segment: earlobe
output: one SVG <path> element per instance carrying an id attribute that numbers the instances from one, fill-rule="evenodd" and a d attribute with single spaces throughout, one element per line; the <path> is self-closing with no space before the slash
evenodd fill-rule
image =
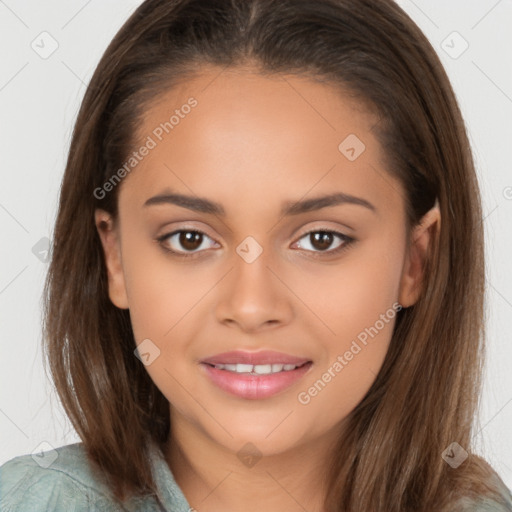
<path id="1" fill-rule="evenodd" d="M 95 223 L 102 245 L 104 254 L 108 277 L 109 297 L 113 304 L 121 309 L 128 309 L 128 302 L 121 259 L 120 241 L 119 240 L 118 231 L 114 225 L 111 215 L 107 212 L 98 208 L 95 212 Z"/>
<path id="2" fill-rule="evenodd" d="M 409 307 L 416 303 L 422 290 L 426 259 L 429 251 L 431 250 L 435 238 L 439 236 L 441 221 L 440 209 L 437 200 L 435 204 L 422 218 L 420 222 L 413 230 L 411 234 L 410 243 L 407 252 L 400 286 L 399 301 L 404 307 Z"/>

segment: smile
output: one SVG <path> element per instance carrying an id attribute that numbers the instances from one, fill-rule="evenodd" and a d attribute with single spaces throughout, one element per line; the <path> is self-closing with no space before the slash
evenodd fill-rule
<path id="1" fill-rule="evenodd" d="M 263 375 L 278 373 L 284 371 L 289 371 L 294 370 L 302 365 L 286 364 L 275 363 L 277 364 L 254 365 L 248 364 L 219 364 L 215 365 L 215 368 L 232 372 L 244 374 Z"/>
<path id="2" fill-rule="evenodd" d="M 216 355 L 201 361 L 200 366 L 210 383 L 230 395 L 245 399 L 255 400 L 268 398 L 276 395 L 286 390 L 299 381 L 309 371 L 313 364 L 311 360 L 299 357 L 271 351 L 267 351 L 254 353 L 242 351 L 235 351 Z"/>

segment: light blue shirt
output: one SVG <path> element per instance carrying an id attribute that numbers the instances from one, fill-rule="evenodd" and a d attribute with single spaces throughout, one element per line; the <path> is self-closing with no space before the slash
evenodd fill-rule
<path id="1" fill-rule="evenodd" d="M 177 484 L 170 469 L 161 452 L 155 445 L 151 445 L 151 464 L 155 476 L 159 497 L 133 498 L 122 508 L 112 499 L 107 485 L 92 471 L 81 442 L 62 446 L 44 454 L 24 455 L 13 458 L 0 466 L 0 512 L 88 512 L 92 511 L 103 512 L 124 511 L 163 512 L 193 512 L 181 490 Z M 512 512 L 512 495 L 499 476 L 495 474 L 495 478 L 500 487 L 505 505 L 487 499 L 475 500 L 463 499 L 457 512 Z"/>
<path id="2" fill-rule="evenodd" d="M 136 511 L 152 512 L 157 511 L 188 512 L 192 510 L 176 482 L 164 457 L 155 445 L 151 446 L 151 464 L 160 496 L 159 501 L 153 497 L 139 498 L 132 498 L 122 508 L 112 499 L 108 486 L 92 469 L 87 459 L 82 443 L 74 443 L 44 453 L 38 461 L 39 454 L 18 456 L 4 463 L 0 468 L 0 512 L 86 512 L 95 511 L 99 512 Z M 51 458 L 49 462 L 44 462 L 45 453 Z"/>

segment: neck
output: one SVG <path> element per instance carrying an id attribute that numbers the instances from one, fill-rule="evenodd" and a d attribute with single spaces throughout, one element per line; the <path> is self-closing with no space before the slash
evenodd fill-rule
<path id="1" fill-rule="evenodd" d="M 248 447 L 237 452 L 221 445 L 189 423 L 183 425 L 180 420 L 171 422 L 170 442 L 166 446 L 166 459 L 177 483 L 191 506 L 198 511 L 219 512 L 233 512 L 242 510 L 252 512 L 264 510 L 270 512 L 286 510 L 292 512 L 322 512 L 325 495 L 326 468 L 329 455 L 335 442 L 334 432 L 282 453 L 263 456 Z"/>

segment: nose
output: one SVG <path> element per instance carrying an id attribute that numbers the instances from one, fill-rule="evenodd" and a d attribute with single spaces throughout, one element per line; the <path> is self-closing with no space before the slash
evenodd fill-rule
<path id="1" fill-rule="evenodd" d="M 271 262 L 270 251 L 263 250 L 255 259 L 242 257 L 237 252 L 233 258 L 233 268 L 219 286 L 219 296 L 216 306 L 216 316 L 218 321 L 227 325 L 235 326 L 246 332 L 255 332 L 289 323 L 293 316 L 293 309 L 291 301 L 293 294 L 287 286 L 276 265 Z"/>

